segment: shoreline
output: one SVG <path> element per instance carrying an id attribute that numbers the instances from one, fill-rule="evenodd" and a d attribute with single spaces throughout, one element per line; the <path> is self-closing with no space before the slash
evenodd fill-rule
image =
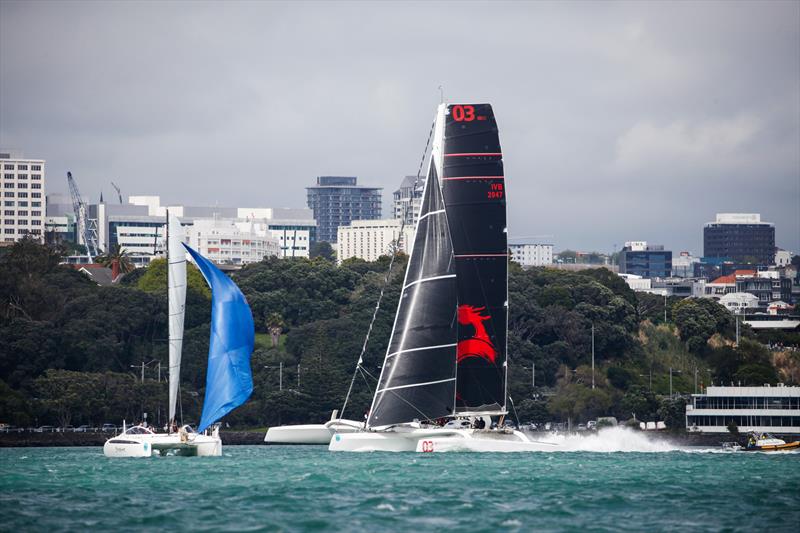
<path id="1" fill-rule="evenodd" d="M 111 438 L 114 434 L 101 432 L 79 433 L 24 433 L 8 433 L 0 434 L 0 448 L 17 447 L 62 447 L 103 446 L 107 439 Z M 651 440 L 668 442 L 677 446 L 702 447 L 719 447 L 724 442 L 738 442 L 742 445 L 746 443 L 747 435 L 743 434 L 736 436 L 729 434 L 666 433 L 641 433 Z M 271 445 L 264 442 L 265 431 L 221 431 L 220 435 L 225 445 Z M 796 439 L 796 437 L 785 436 L 787 441 Z M 536 432 L 530 435 L 537 436 Z"/>

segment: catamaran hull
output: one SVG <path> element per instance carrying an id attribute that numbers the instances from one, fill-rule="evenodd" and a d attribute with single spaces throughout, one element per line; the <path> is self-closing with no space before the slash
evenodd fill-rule
<path id="1" fill-rule="evenodd" d="M 558 451 L 559 445 L 551 443 L 533 441 L 519 431 L 507 432 L 499 431 L 432 429 L 415 429 L 407 431 L 376 431 L 334 435 L 329 444 L 329 450 L 334 451 L 363 452 L 373 451 L 434 453 L 435 452 L 513 452 Z"/>
<path id="2" fill-rule="evenodd" d="M 158 435 L 148 438 L 132 439 L 127 436 L 120 438 L 116 437 L 108 440 L 104 446 L 104 456 L 114 458 L 126 458 L 174 455 L 185 456 L 202 456 L 209 457 L 222 455 L 222 443 L 219 437 L 204 435 L 198 435 L 192 440 L 183 441 L 178 435 Z"/>
<path id="3" fill-rule="evenodd" d="M 269 428 L 265 436 L 265 442 L 272 444 L 294 444 L 327 445 L 329 444 L 333 435 L 337 433 L 351 433 L 359 431 L 359 427 L 364 425 L 358 422 L 347 420 L 324 423 L 322 424 L 294 425 L 281 426 Z"/>

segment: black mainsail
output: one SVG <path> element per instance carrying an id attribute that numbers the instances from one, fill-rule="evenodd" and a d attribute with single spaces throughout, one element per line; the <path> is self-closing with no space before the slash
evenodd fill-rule
<path id="1" fill-rule="evenodd" d="M 498 414 L 506 412 L 507 262 L 506 205 L 502 156 L 495 118 L 490 104 L 441 105 L 437 117 L 432 154 L 413 246 L 386 356 L 368 420 L 368 427 L 380 427 L 459 414 Z"/>
<path id="2" fill-rule="evenodd" d="M 506 196 L 502 156 L 497 126 L 491 105 L 487 104 L 448 105 L 445 115 L 442 186 L 456 266 L 458 297 L 457 384 L 456 413 L 493 414 L 505 413 L 506 404 L 506 364 L 508 251 L 506 225 Z"/>
<path id="3" fill-rule="evenodd" d="M 407 269 L 393 329 L 368 421 L 370 427 L 393 425 L 419 419 L 433 419 L 453 414 L 453 399 L 455 394 L 456 302 L 456 275 L 444 204 L 435 165 L 431 162 L 416 230 L 414 244 Z"/>

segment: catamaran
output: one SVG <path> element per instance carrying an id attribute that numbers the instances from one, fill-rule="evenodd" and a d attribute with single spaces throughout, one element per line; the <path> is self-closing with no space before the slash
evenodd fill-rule
<path id="1" fill-rule="evenodd" d="M 506 192 L 502 154 L 495 117 L 490 104 L 440 104 L 434 126 L 432 148 L 415 237 L 385 358 L 364 431 L 333 435 L 329 445 L 331 451 L 529 451 L 557 449 L 555 444 L 533 441 L 523 433 L 503 427 L 502 420 L 507 413 L 507 389 L 508 255 L 506 221 Z M 500 426 L 492 428 L 491 417 L 500 417 Z M 442 418 L 451 420 L 442 426 Z"/>
<path id="2" fill-rule="evenodd" d="M 251 312 L 244 296 L 234 282 L 204 257 L 184 243 L 184 232 L 177 217 L 168 214 L 167 235 L 169 335 L 169 420 L 164 433 L 155 432 L 152 428 L 140 425 L 124 429 L 122 433 L 108 440 L 104 446 L 104 454 L 109 457 L 147 457 L 154 455 L 220 456 L 223 452 L 217 421 L 247 400 L 253 389 L 250 359 L 254 345 L 254 325 Z M 212 318 L 205 398 L 200 423 L 196 432 L 188 425 L 178 426 L 177 413 L 186 292 L 186 254 L 187 250 L 212 290 Z"/>

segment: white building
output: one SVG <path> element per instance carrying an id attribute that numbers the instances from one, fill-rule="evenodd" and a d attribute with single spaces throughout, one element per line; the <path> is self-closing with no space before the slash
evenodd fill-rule
<path id="1" fill-rule="evenodd" d="M 403 236 L 399 237 L 402 221 L 395 219 L 385 219 L 383 220 L 364 220 L 352 221 L 349 226 L 339 226 L 338 231 L 338 240 L 337 259 L 339 263 L 349 258 L 355 257 L 370 261 L 376 261 L 380 256 L 391 254 L 395 244 L 399 240 L 399 249 L 408 254 L 413 245 L 414 233 L 414 227 L 406 225 L 403 230 Z"/>
<path id="2" fill-rule="evenodd" d="M 553 264 L 553 244 L 528 243 L 530 244 L 509 244 L 509 248 L 511 252 L 513 260 L 524 267 L 541 266 L 545 266 Z"/>
<path id="3" fill-rule="evenodd" d="M 728 309 L 732 314 L 742 314 L 746 313 L 748 309 L 758 309 L 759 305 L 759 301 L 758 297 L 752 294 L 744 292 L 732 292 L 724 295 L 719 299 L 719 303 Z"/>
<path id="4" fill-rule="evenodd" d="M 400 220 L 405 220 L 406 225 L 414 226 L 417 222 L 422 201 L 422 194 L 426 178 L 421 175 L 418 181 L 416 176 L 406 176 L 401 183 L 399 189 L 393 192 L 393 218 Z"/>
<path id="5" fill-rule="evenodd" d="M 260 239 L 270 237 L 278 242 L 278 255 L 282 257 L 309 257 L 310 246 L 316 239 L 316 223 L 310 209 L 259 208 L 163 205 L 159 196 L 130 196 L 125 204 L 104 202 L 89 206 L 89 217 L 97 221 L 100 249 L 107 250 L 118 244 L 130 253 L 132 262 L 137 266 L 146 266 L 155 257 L 159 256 L 164 248 L 164 229 L 167 210 L 179 218 L 182 224 L 188 228 L 197 221 L 206 226 L 215 220 L 226 220 L 234 224 L 245 223 L 238 231 L 248 231 L 251 226 Z M 271 244 L 267 243 L 267 250 L 271 253 Z"/>
<path id="6" fill-rule="evenodd" d="M 7 242 L 16 241 L 29 234 L 42 242 L 45 216 L 45 160 L 23 158 L 20 154 L 15 154 L 3 151 L 0 155 L 0 164 L 2 168 L 0 175 L 0 191 L 2 191 L 2 217 L 0 217 L 0 239 Z"/>
<path id="7" fill-rule="evenodd" d="M 690 252 L 686 251 L 681 251 L 678 256 L 673 256 L 672 261 L 672 277 L 689 278 L 694 277 L 694 265 L 700 262 L 700 259 L 692 256 Z"/>
<path id="8" fill-rule="evenodd" d="M 784 250 L 778 250 L 775 256 L 775 260 L 774 264 L 779 267 L 784 267 L 791 264 L 792 254 L 791 252 Z"/>
<path id="9" fill-rule="evenodd" d="M 184 227 L 188 237 L 188 244 L 210 260 L 218 264 L 227 264 L 240 265 L 258 262 L 265 257 L 279 255 L 279 243 L 269 232 L 266 227 L 249 222 L 239 222 L 227 219 L 196 219 L 191 226 Z"/>
<path id="10" fill-rule="evenodd" d="M 652 280 L 649 278 L 644 278 L 641 276 L 633 274 L 621 273 L 616 274 L 625 280 L 626 283 L 632 290 L 642 292 L 650 292 Z M 662 295 L 667 293 L 665 291 Z"/>
<path id="11" fill-rule="evenodd" d="M 728 433 L 727 425 L 733 421 L 740 432 L 766 432 L 785 435 L 790 434 L 800 434 L 800 387 L 779 385 L 774 387 L 769 386 L 753 387 L 708 387 L 705 394 L 693 394 L 691 403 L 686 405 L 686 430 L 707 433 Z"/>

